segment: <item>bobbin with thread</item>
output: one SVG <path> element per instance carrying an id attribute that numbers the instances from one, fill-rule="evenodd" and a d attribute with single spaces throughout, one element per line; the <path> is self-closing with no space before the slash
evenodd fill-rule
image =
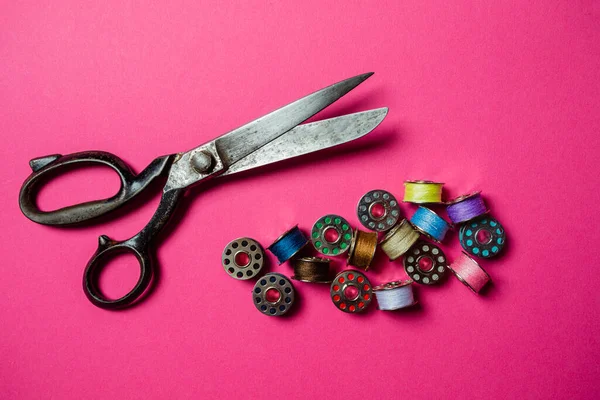
<path id="1" fill-rule="evenodd" d="M 254 304 L 258 311 L 268 316 L 281 316 L 288 312 L 294 303 L 295 295 L 295 290 L 290 280 L 282 274 L 278 273 L 267 273 L 257 281 L 253 288 L 252 293 Z"/>
<path id="2" fill-rule="evenodd" d="M 402 221 L 389 231 L 388 231 L 379 245 L 392 262 L 407 252 L 411 247 L 419 238 L 420 235 L 406 219 L 403 219 Z"/>
<path id="3" fill-rule="evenodd" d="M 423 240 L 415 244 L 404 257 L 403 262 L 405 271 L 410 278 L 415 282 L 420 284 L 431 285 L 439 283 L 443 279 L 447 266 L 448 268 L 447 259 L 441 248 L 429 242 Z"/>
<path id="4" fill-rule="evenodd" d="M 267 249 L 276 256 L 280 265 L 294 256 L 308 244 L 309 240 L 298 227 L 298 224 L 285 232 L 270 245 Z"/>
<path id="5" fill-rule="evenodd" d="M 370 281 L 364 274 L 356 270 L 349 269 L 338 273 L 334 279 L 330 287 L 330 294 L 332 301 L 337 308 L 342 311 L 348 313 L 355 313 L 364 311 L 368 306 L 372 300 L 373 293 Z"/>
<path id="6" fill-rule="evenodd" d="M 375 255 L 378 241 L 378 236 L 376 232 L 367 232 L 355 229 L 353 233 L 347 260 L 347 264 L 353 266 L 368 270 Z"/>
<path id="7" fill-rule="evenodd" d="M 338 215 L 332 214 L 328 214 L 318 219 L 314 224 L 311 231 L 311 240 L 316 250 L 322 254 L 329 256 L 338 256 L 348 251 L 352 240 L 353 231 L 347 220 Z"/>
<path id="8" fill-rule="evenodd" d="M 394 196 L 388 191 L 379 189 L 372 190 L 363 195 L 359 201 L 357 207 L 357 215 L 360 222 L 364 227 L 372 231 L 383 232 L 388 230 L 394 226 L 400 217 L 401 211 L 399 207 L 398 202 Z"/>
<path id="9" fill-rule="evenodd" d="M 412 287 L 413 280 L 406 280 L 404 281 L 395 281 L 386 283 L 375 287 L 373 290 L 377 299 L 379 309 L 385 311 L 391 311 L 406 308 L 417 304 L 419 302 L 414 298 L 413 285 Z"/>
<path id="10" fill-rule="evenodd" d="M 405 190 L 403 202 L 406 202 L 418 204 L 427 204 L 442 203 L 442 192 L 444 183 L 425 180 L 408 180 L 404 182 Z"/>
<path id="11" fill-rule="evenodd" d="M 330 272 L 330 259 L 317 257 L 301 257 L 293 261 L 294 267 L 294 276 L 291 278 L 300 281 L 310 283 L 331 283 L 333 279 Z"/>
<path id="12" fill-rule="evenodd" d="M 463 223 L 459 231 L 459 240 L 464 250 L 470 254 L 478 257 L 487 258 L 491 258 L 496 256 L 501 252 L 505 245 L 506 241 L 506 232 L 500 223 L 495 219 L 488 215 Z"/>
<path id="13" fill-rule="evenodd" d="M 471 220 L 487 213 L 488 210 L 479 191 L 460 196 L 447 203 L 447 213 L 449 218 L 453 224 L 460 224 Z"/>
<path id="14" fill-rule="evenodd" d="M 461 252 L 463 253 L 448 267 L 460 281 L 475 293 L 478 294 L 491 280 L 490 276 L 487 273 L 478 263 L 465 252 Z"/>
<path id="15" fill-rule="evenodd" d="M 420 206 L 411 217 L 410 222 L 416 230 L 417 230 L 427 237 L 436 242 L 441 243 L 450 227 L 448 223 L 441 217 L 433 211 L 423 206 Z"/>

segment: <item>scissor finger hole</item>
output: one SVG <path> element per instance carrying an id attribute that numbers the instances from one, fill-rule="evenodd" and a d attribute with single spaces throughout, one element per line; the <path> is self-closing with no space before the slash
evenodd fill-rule
<path id="1" fill-rule="evenodd" d="M 115 300 L 121 298 L 130 292 L 135 286 L 140 279 L 141 273 L 139 262 L 135 255 L 130 252 L 125 251 L 121 252 L 108 254 L 99 260 L 100 264 L 96 268 L 94 272 L 96 285 L 99 292 L 108 300 Z"/>
<path id="2" fill-rule="evenodd" d="M 91 164 L 87 165 L 78 164 L 71 164 L 44 174 L 36 184 L 37 189 L 37 193 L 35 197 L 35 202 L 40 211 L 50 212 L 64 207 L 100 199 L 106 199 L 115 195 L 119 190 L 121 186 L 121 182 L 118 176 L 112 168 L 104 165 Z M 66 197 L 64 193 L 70 193 Z M 77 187 L 77 191 L 72 189 Z"/>

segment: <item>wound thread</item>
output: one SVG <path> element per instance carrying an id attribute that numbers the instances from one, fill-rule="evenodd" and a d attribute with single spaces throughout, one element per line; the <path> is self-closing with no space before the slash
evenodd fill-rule
<path id="1" fill-rule="evenodd" d="M 350 265 L 364 269 L 366 271 L 369 267 L 374 257 L 377 246 L 378 237 L 376 232 L 367 232 L 356 229 L 354 231 L 347 261 L 348 265 Z"/>
<path id="2" fill-rule="evenodd" d="M 467 253 L 462 252 L 461 256 L 450 265 L 449 268 L 461 282 L 471 289 L 475 293 L 479 294 L 481 290 L 491 279 L 485 270 L 472 258 Z"/>
<path id="3" fill-rule="evenodd" d="M 373 289 L 377 299 L 379 309 L 385 311 L 392 311 L 408 307 L 416 304 L 417 303 L 414 297 L 412 281 L 397 281 L 391 282 L 378 286 Z"/>
<path id="4" fill-rule="evenodd" d="M 294 275 L 292 279 L 310 283 L 329 283 L 333 281 L 330 273 L 330 259 L 317 257 L 304 257 L 294 260 Z"/>
<path id="5" fill-rule="evenodd" d="M 442 197 L 443 183 L 423 180 L 408 180 L 404 182 L 405 188 L 405 192 L 403 201 L 417 204 L 436 203 L 442 203 Z"/>
<path id="6" fill-rule="evenodd" d="M 419 238 L 419 234 L 405 218 L 402 221 L 388 232 L 380 244 L 382 249 L 392 262 L 407 252 L 410 248 Z"/>
<path id="7" fill-rule="evenodd" d="M 457 224 L 469 221 L 488 212 L 487 208 L 479 192 L 475 192 L 470 194 L 457 197 L 447 204 L 447 213 L 452 223 Z"/>
<path id="8" fill-rule="evenodd" d="M 449 228 L 449 224 L 442 218 L 433 211 L 420 205 L 413 215 L 410 220 L 411 224 L 419 231 L 431 239 L 437 242 L 442 242 Z"/>
<path id="9" fill-rule="evenodd" d="M 285 232 L 268 247 L 267 249 L 273 253 L 278 260 L 278 263 L 281 264 L 288 260 L 296 254 L 308 243 L 308 239 L 296 225 L 289 230 Z"/>

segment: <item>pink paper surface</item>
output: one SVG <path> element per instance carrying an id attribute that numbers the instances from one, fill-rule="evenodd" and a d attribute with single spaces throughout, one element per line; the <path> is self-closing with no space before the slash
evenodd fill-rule
<path id="1" fill-rule="evenodd" d="M 220 2 L 193 1 L 111 2 L 62 1 L 4 2 L 0 7 L 0 131 L 3 139 L 1 217 L 0 397 L 4 399 L 265 398 L 386 398 L 591 399 L 600 397 L 598 240 L 600 97 L 600 5 L 599 1 L 463 2 L 384 1 Z M 156 156 L 186 150 L 331 83 L 369 70 L 377 73 L 319 117 L 328 117 L 387 105 L 390 114 L 372 134 L 350 145 L 198 188 L 188 195 L 181 214 L 158 249 L 161 280 L 146 302 L 124 312 L 110 312 L 91 306 L 81 290 L 82 273 L 101 233 L 122 240 L 140 231 L 155 210 L 158 195 L 88 227 L 61 229 L 33 224 L 20 213 L 17 196 L 32 157 L 96 149 L 114 152 L 139 172 Z M 378 187 L 402 197 L 404 179 L 428 179 L 446 182 L 446 197 L 481 189 L 491 210 L 508 231 L 508 249 L 496 260 L 480 262 L 495 282 L 485 296 L 476 296 L 452 276 L 439 287 L 416 287 L 420 308 L 389 314 L 372 307 L 366 315 L 347 315 L 333 307 L 327 286 L 294 283 L 299 300 L 291 317 L 269 318 L 256 311 L 250 293 L 254 281 L 233 281 L 219 265 L 222 247 L 238 236 L 251 236 L 266 246 L 295 222 L 306 231 L 325 213 L 339 213 L 356 226 L 355 205 L 363 193 Z M 103 168 L 64 175 L 40 194 L 41 205 L 50 208 L 112 194 L 119 185 L 114 175 Z M 135 265 L 111 263 L 102 279 L 109 293 L 123 294 L 137 278 Z M 400 262 L 390 263 L 380 254 L 368 276 L 374 284 L 405 277 Z M 451 260 L 461 253 L 456 232 L 442 246 Z M 268 270 L 292 275 L 289 265 L 278 266 L 270 254 Z"/>

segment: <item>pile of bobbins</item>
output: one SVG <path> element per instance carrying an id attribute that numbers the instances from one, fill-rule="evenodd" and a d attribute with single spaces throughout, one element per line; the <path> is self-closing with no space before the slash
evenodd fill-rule
<path id="1" fill-rule="evenodd" d="M 400 310 L 417 304 L 412 284 L 434 285 L 444 281 L 448 269 L 474 293 L 479 293 L 492 279 L 473 257 L 490 258 L 498 255 L 505 245 L 506 235 L 503 226 L 491 216 L 479 192 L 460 196 L 448 202 L 442 201 L 443 183 L 423 180 L 404 181 L 405 189 L 403 202 L 415 204 L 417 208 L 410 218 L 403 218 L 399 203 L 390 192 L 379 189 L 369 191 L 360 198 L 356 208 L 357 219 L 367 231 L 353 228 L 345 218 L 336 214 L 326 214 L 314 222 L 308 238 L 297 225 L 281 234 L 267 249 L 274 255 L 280 265 L 287 262 L 293 267 L 293 281 L 317 284 L 329 283 L 332 303 L 340 310 L 347 313 L 358 313 L 367 309 L 373 297 L 377 298 L 378 308 L 385 311 Z M 258 279 L 252 291 L 256 309 L 267 316 L 282 316 L 292 308 L 296 294 L 294 287 L 286 275 L 271 272 Z M 246 280 L 258 277 L 265 263 L 265 254 L 262 246 L 253 238 L 244 237 L 232 240 L 222 252 L 222 266 L 233 279 Z M 395 280 L 373 287 L 365 274 L 354 267 L 368 272 L 379 247 L 392 262 L 401 258 L 405 273 L 410 279 Z M 458 229 L 460 243 L 464 250 L 459 258 L 450 263 L 440 246 L 451 229 Z M 332 261 L 331 257 L 345 257 L 347 268 L 333 277 L 331 265 Z M 434 207 L 444 207 L 452 225 L 435 211 Z"/>

